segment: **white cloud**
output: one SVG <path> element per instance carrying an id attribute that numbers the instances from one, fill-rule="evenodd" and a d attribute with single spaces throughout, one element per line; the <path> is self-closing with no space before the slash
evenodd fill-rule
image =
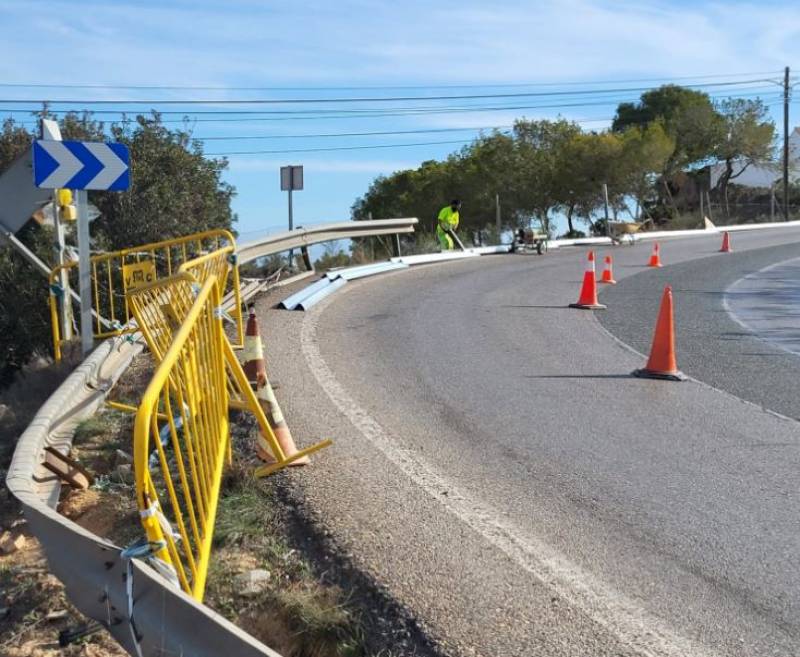
<path id="1" fill-rule="evenodd" d="M 8 1 L 0 5 L 0 22 L 6 27 L 0 47 L 0 72 L 6 81 L 51 79 L 176 84 L 335 84 L 348 83 L 548 81 L 579 80 L 626 76 L 670 76 L 775 69 L 797 60 L 800 49 L 800 6 L 786 2 L 705 2 L 687 3 L 568 0 L 557 2 L 507 0 L 490 7 L 476 0 L 408 0 L 402 4 L 353 0 L 275 4 L 243 1 L 219 2 L 82 2 L 78 12 L 72 0 L 53 0 L 32 11 L 30 2 Z"/>

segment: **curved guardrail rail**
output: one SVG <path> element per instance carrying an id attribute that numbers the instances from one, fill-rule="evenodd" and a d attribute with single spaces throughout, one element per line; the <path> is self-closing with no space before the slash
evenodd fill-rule
<path id="1" fill-rule="evenodd" d="M 92 415 L 103 403 L 107 394 L 143 346 L 140 336 L 127 334 L 110 338 L 100 344 L 45 403 L 19 439 L 6 480 L 9 489 L 21 503 L 32 531 L 42 544 L 51 572 L 62 581 L 70 599 L 81 612 L 104 625 L 127 652 L 138 657 L 161 657 L 167 654 L 213 657 L 224 654 L 246 657 L 281 657 L 278 654 L 194 599 L 156 571 L 135 559 L 135 555 L 88 531 L 55 511 L 61 486 L 57 477 L 43 467 L 45 448 L 52 447 L 66 455 L 70 450 L 74 431 L 80 421 Z M 246 262 L 261 256 L 332 240 L 413 232 L 417 218 L 331 224 L 275 235 L 239 248 L 239 262 Z M 189 259 L 182 252 L 178 263 Z M 201 263 L 211 267 L 211 257 Z M 55 335 L 56 345 L 60 345 L 61 336 Z M 131 255 L 142 249 L 130 249 Z"/>
<path id="2" fill-rule="evenodd" d="M 28 428 L 19 439 L 6 480 L 8 488 L 21 502 L 32 530 L 43 546 L 51 571 L 64 583 L 68 596 L 81 612 L 103 624 L 130 654 L 142 657 L 160 657 L 166 654 L 216 657 L 222 654 L 249 657 L 280 657 L 276 653 L 192 598 L 148 567 L 131 558 L 118 546 L 93 534 L 55 511 L 61 482 L 41 466 L 45 447 L 54 447 L 65 454 L 69 450 L 74 429 L 81 420 L 93 414 L 103 401 L 107 392 L 142 347 L 121 337 L 105 341 L 75 370 L 40 410 Z"/>
<path id="3" fill-rule="evenodd" d="M 329 223 L 267 235 L 261 239 L 238 246 L 239 263 L 243 264 L 259 258 L 293 249 L 304 249 L 312 245 L 329 241 L 365 237 L 413 233 L 419 219 L 413 218 L 400 218 Z"/>

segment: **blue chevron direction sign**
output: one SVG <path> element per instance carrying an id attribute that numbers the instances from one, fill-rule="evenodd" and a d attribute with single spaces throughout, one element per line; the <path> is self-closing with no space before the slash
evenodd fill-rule
<path id="1" fill-rule="evenodd" d="M 118 143 L 38 140 L 33 143 L 33 161 L 34 183 L 37 188 L 54 189 L 125 191 L 130 187 L 129 152 L 125 145 Z"/>

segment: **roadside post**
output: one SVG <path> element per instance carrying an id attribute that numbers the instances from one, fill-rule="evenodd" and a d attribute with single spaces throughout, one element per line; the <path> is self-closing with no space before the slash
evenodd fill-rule
<path id="1" fill-rule="evenodd" d="M 44 140 L 34 141 L 32 148 L 34 183 L 36 188 L 53 190 L 64 189 L 76 190 L 79 263 L 79 288 L 81 315 L 81 339 L 82 353 L 85 357 L 93 348 L 89 224 L 89 210 L 87 190 L 124 191 L 130 188 L 129 151 L 125 145 L 117 143 Z"/>
<path id="2" fill-rule="evenodd" d="M 293 216 L 292 193 L 295 189 L 299 191 L 303 190 L 303 165 L 288 165 L 281 167 L 280 171 L 281 191 L 288 191 L 288 221 L 289 231 L 293 230 Z M 291 268 L 293 262 L 293 250 L 289 251 L 289 263 Z"/>
<path id="3" fill-rule="evenodd" d="M 53 190 L 52 197 L 52 210 L 56 241 L 55 245 L 56 257 L 56 264 L 63 265 L 67 262 L 65 235 L 65 221 L 70 220 L 66 212 L 62 212 L 62 206 L 66 208 L 72 204 L 70 190 Z M 64 301 L 60 307 L 61 336 L 65 340 L 72 340 L 72 305 L 70 301 L 70 287 L 69 276 L 67 270 L 62 270 L 59 275 L 60 292 L 63 296 Z M 61 131 L 57 121 L 50 119 L 41 119 L 41 139 L 46 140 L 62 141 Z"/>

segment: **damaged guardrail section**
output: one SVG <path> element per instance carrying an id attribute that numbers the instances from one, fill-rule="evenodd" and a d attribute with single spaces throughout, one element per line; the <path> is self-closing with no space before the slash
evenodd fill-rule
<path id="1" fill-rule="evenodd" d="M 41 542 L 51 570 L 64 584 L 69 598 L 82 613 L 104 625 L 130 654 L 143 657 L 161 657 L 165 655 L 189 655 L 204 657 L 223 655 L 280 657 L 276 653 L 192 598 L 147 566 L 129 557 L 122 548 L 89 532 L 55 511 L 61 482 L 41 466 L 45 447 L 54 447 L 63 453 L 68 452 L 75 426 L 83 419 L 92 415 L 103 402 L 107 392 L 142 346 L 121 338 L 104 342 L 72 374 L 46 403 L 20 438 L 6 480 L 9 489 L 21 502 L 32 531 Z"/>

